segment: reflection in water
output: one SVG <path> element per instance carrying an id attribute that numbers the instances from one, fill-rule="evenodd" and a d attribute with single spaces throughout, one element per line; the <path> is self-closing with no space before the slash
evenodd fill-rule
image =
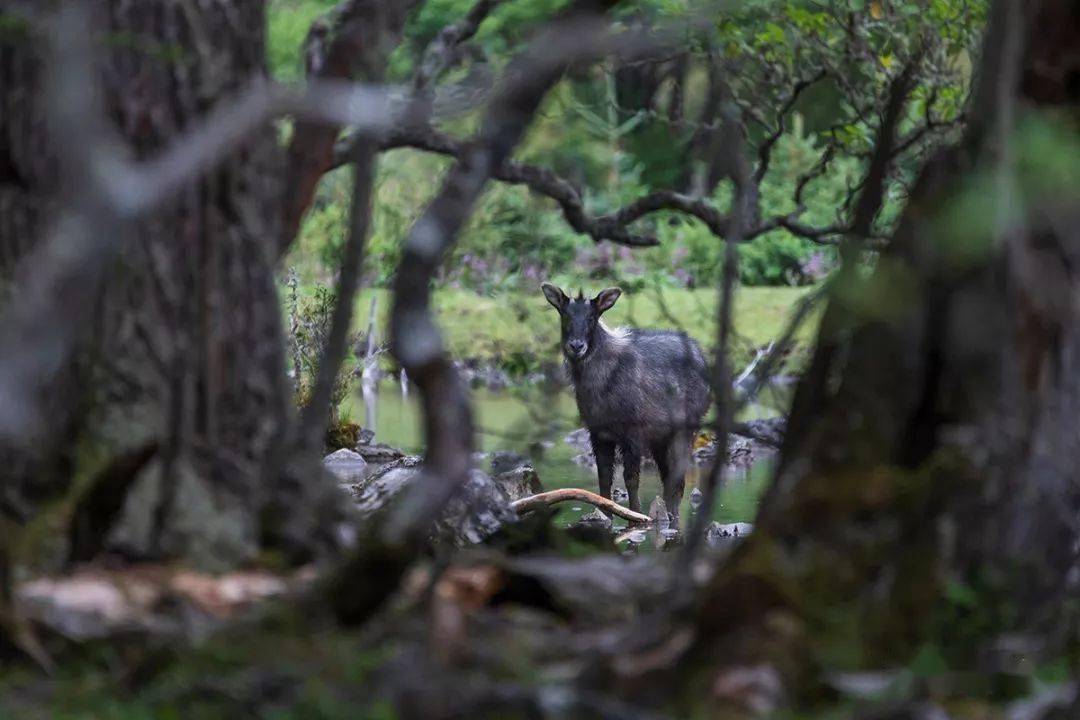
<path id="1" fill-rule="evenodd" d="M 566 434 L 581 426 L 572 396 L 566 391 L 549 392 L 537 385 L 500 392 L 478 389 L 471 393 L 478 432 L 477 441 L 480 451 L 512 450 L 530 457 L 546 490 L 573 487 L 596 490 L 597 479 L 594 468 L 575 463 L 574 458 L 580 451 L 563 441 Z M 423 450 L 422 425 L 418 398 L 406 395 L 393 380 L 364 388 L 362 396 L 355 395 L 346 400 L 343 410 L 352 416 L 365 418 L 365 427 L 376 431 L 376 440 L 415 454 Z M 721 523 L 752 522 L 756 513 L 757 503 L 770 474 L 771 457 L 747 467 L 730 469 L 714 518 Z M 647 509 L 662 490 L 656 467 L 648 463 L 642 467 L 640 490 L 642 507 Z M 691 514 L 690 496 L 705 468 L 692 468 L 688 476 L 681 512 L 684 524 Z M 559 508 L 558 519 L 573 522 L 594 509 L 584 503 L 566 503 Z M 777 404 L 752 408 L 746 418 L 775 415 Z M 615 487 L 621 490 L 621 467 L 616 467 Z M 780 396 L 774 403 L 782 403 L 787 399 Z M 620 527 L 625 522 L 617 519 L 615 524 Z"/>

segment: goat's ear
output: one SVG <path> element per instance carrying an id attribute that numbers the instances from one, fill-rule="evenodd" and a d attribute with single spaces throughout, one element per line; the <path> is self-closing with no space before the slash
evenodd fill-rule
<path id="1" fill-rule="evenodd" d="M 545 282 L 540 286 L 548 302 L 558 311 L 562 312 L 569 301 L 569 299 L 561 289 L 550 283 Z"/>
<path id="2" fill-rule="evenodd" d="M 616 287 L 604 289 L 595 297 L 593 301 L 599 313 L 605 312 L 614 306 L 621 293 L 621 289 Z"/>

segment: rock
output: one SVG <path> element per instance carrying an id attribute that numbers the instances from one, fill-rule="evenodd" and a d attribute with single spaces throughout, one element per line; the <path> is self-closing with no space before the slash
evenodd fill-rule
<path id="1" fill-rule="evenodd" d="M 786 425 L 786 418 L 779 416 L 775 417 L 753 420 L 739 424 L 736 428 L 736 432 L 757 442 L 775 448 L 779 448 L 782 442 Z"/>
<path id="2" fill-rule="evenodd" d="M 544 491 L 539 477 L 532 465 L 526 464 L 514 468 L 508 471 L 499 473 L 493 476 L 492 480 L 507 494 L 512 502 Z"/>
<path id="3" fill-rule="evenodd" d="M 256 514 L 249 511 L 248 499 L 237 495 L 237 490 L 203 475 L 189 458 L 182 456 L 176 460 L 172 468 L 173 498 L 172 509 L 162 530 L 159 547 L 155 547 L 153 536 L 155 512 L 162 498 L 163 468 L 160 458 L 155 458 L 141 470 L 132 489 L 125 499 L 120 518 L 107 537 L 105 549 L 127 557 L 144 558 L 155 556 L 158 552 L 174 557 L 183 557 L 195 568 L 212 572 L 228 570 L 252 559 L 258 551 L 258 529 L 256 525 Z"/>
<path id="4" fill-rule="evenodd" d="M 510 451 L 498 451 L 491 454 L 490 459 L 490 467 L 492 475 L 497 476 L 501 474 L 509 472 L 523 466 L 530 464 L 529 459 L 518 453 Z"/>
<path id="5" fill-rule="evenodd" d="M 703 494 L 700 489 L 695 487 L 692 490 L 689 496 L 689 503 L 691 507 L 695 509 L 699 507 L 703 499 Z"/>
<path id="6" fill-rule="evenodd" d="M 660 495 L 657 495 L 651 503 L 647 513 L 653 522 L 653 528 L 659 531 L 665 530 L 669 528 L 671 523 L 671 519 L 663 499 Z"/>
<path id="7" fill-rule="evenodd" d="M 344 448 L 327 455 L 323 460 L 323 466 L 343 484 L 361 482 L 368 472 L 368 462 L 358 453 Z"/>
<path id="8" fill-rule="evenodd" d="M 366 462 L 374 464 L 384 464 L 399 460 L 405 457 L 405 453 L 401 450 L 382 443 L 377 443 L 373 444 L 357 444 L 356 451 Z"/>
<path id="9" fill-rule="evenodd" d="M 617 487 L 613 487 L 611 493 L 611 499 L 618 504 L 626 506 L 629 499 L 629 493 L 623 488 Z"/>
<path id="10" fill-rule="evenodd" d="M 595 467 L 595 458 L 591 452 L 586 452 L 576 455 L 572 458 L 572 462 L 583 467 Z"/>
<path id="11" fill-rule="evenodd" d="M 481 542 L 505 524 L 516 521 L 518 516 L 510 507 L 510 498 L 503 488 L 482 471 L 473 470 L 464 486 L 446 506 L 433 527 L 431 540 L 460 547 Z M 403 493 L 421 477 L 422 469 L 413 458 L 405 458 L 402 462 L 377 470 L 366 481 L 353 487 L 356 505 L 361 516 L 371 519 L 380 516 L 402 498 Z"/>
<path id="12" fill-rule="evenodd" d="M 612 528 L 612 519 L 598 509 L 594 509 L 593 511 L 581 517 L 574 525 L 586 525 L 605 528 L 609 529 Z"/>
<path id="13" fill-rule="evenodd" d="M 495 391 L 500 391 L 505 389 L 511 384 L 509 375 L 499 367 L 480 363 L 474 360 L 455 362 L 455 367 L 460 377 L 470 386 L 476 388 L 484 388 Z"/>
<path id="14" fill-rule="evenodd" d="M 706 542 L 711 546 L 716 547 L 749 535 L 753 530 L 753 525 L 749 523 L 735 523 L 723 524 L 714 521 L 708 528 L 706 534 Z"/>
<path id="15" fill-rule="evenodd" d="M 584 450 L 590 450 L 590 437 L 587 428 L 580 428 L 566 435 L 563 441 L 573 447 Z"/>
<path id="16" fill-rule="evenodd" d="M 361 428 L 359 432 L 358 445 L 370 445 L 374 443 L 375 439 L 375 432 L 369 429 Z"/>
<path id="17" fill-rule="evenodd" d="M 763 456 L 774 452 L 772 448 L 761 445 L 745 437 L 734 434 L 730 434 L 728 438 L 727 465 L 731 467 L 738 468 L 747 468 Z M 693 451 L 693 461 L 700 466 L 709 465 L 716 458 L 717 446 L 715 439 Z"/>

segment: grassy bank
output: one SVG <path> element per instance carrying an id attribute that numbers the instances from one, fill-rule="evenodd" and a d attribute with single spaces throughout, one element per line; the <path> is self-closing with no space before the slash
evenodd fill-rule
<path id="1" fill-rule="evenodd" d="M 548 362 L 558 362 L 559 323 L 556 312 L 548 305 L 539 291 L 531 294 L 507 293 L 494 296 L 481 296 L 470 291 L 446 289 L 435 292 L 434 305 L 448 346 L 455 357 L 499 365 L 511 372 L 529 372 Z M 714 345 L 716 321 L 716 291 L 708 289 L 692 290 L 665 289 L 661 291 L 647 290 L 625 294 L 605 317 L 609 324 L 661 328 L 680 327 L 708 348 Z M 808 292 L 809 288 L 769 287 L 739 289 L 736 304 L 736 325 L 738 336 L 733 352 L 737 363 L 750 356 L 751 348 L 767 344 L 781 333 L 798 300 Z M 381 340 L 386 337 L 390 295 L 387 290 L 369 290 L 362 293 L 356 303 L 356 323 L 358 328 L 366 328 L 373 296 L 377 303 L 377 331 Z M 811 337 L 812 327 L 807 326 L 800 331 L 799 338 L 803 345 Z"/>

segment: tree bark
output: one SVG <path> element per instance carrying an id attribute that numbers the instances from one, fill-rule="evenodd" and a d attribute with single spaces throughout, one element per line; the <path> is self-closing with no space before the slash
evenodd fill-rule
<path id="1" fill-rule="evenodd" d="M 992 11 L 970 128 L 960 146 L 943 151 L 924 168 L 895 236 L 868 278 L 852 273 L 834 284 L 810 368 L 798 388 L 778 469 L 751 535 L 702 592 L 695 620 L 698 638 L 691 656 L 713 667 L 709 689 L 738 716 L 738 672 L 765 666 L 782 679 L 790 699 L 819 697 L 822 661 L 870 668 L 906 662 L 919 644 L 929 639 L 973 654 L 978 650 L 944 622 L 947 588 L 958 581 L 980 593 L 980 611 L 995 615 L 995 632 L 1061 626 L 1065 595 L 1075 591 L 1080 493 L 1076 464 L 1080 449 L 1075 419 L 1080 410 L 1080 318 L 1074 302 L 1080 281 L 1072 259 L 1080 252 L 1080 206 L 1074 199 L 1044 192 L 1022 173 L 1023 149 L 1013 114 L 1080 128 L 1077 47 L 1080 10 L 1075 2 L 997 0 Z M 986 191 L 985 177 L 1000 178 L 991 204 L 1006 211 L 987 218 L 968 217 L 963 229 L 947 222 L 959 202 Z"/>
<path id="2" fill-rule="evenodd" d="M 210 174 L 186 185 L 166 207 L 138 225 L 100 299 L 96 317 L 71 368 L 52 384 L 49 405 L 57 435 L 49 447 L 5 449 L 19 469 L 23 519 L 33 513 L 43 486 L 62 493 L 71 478 L 91 476 L 110 459 L 155 441 L 161 449 L 143 469 L 108 546 L 134 556 L 185 556 L 204 566 L 223 567 L 250 559 L 278 530 L 260 526 L 260 510 L 276 490 L 283 466 L 280 451 L 292 421 L 274 270 L 281 225 L 283 155 L 271 126 L 254 133 Z M 107 0 L 94 28 L 108 117 L 136 159 L 151 156 L 245 86 L 265 75 L 265 4 L 257 0 L 214 0 L 197 4 L 160 0 Z M 44 35 L 30 33 L 0 40 L 0 262 L 0 271 L 15 283 L 33 268 L 32 248 L 48 233 L 58 201 L 55 149 L 41 103 Z"/>

